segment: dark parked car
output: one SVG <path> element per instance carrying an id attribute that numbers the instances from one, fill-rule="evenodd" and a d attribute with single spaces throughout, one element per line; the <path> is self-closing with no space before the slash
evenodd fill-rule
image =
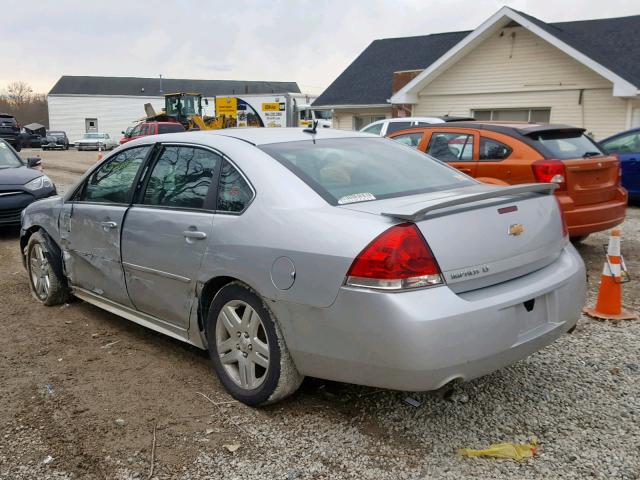
<path id="1" fill-rule="evenodd" d="M 635 201 L 640 201 L 640 128 L 633 128 L 610 137 L 601 141 L 600 144 L 607 153 L 614 154 L 619 157 L 621 166 L 622 184 L 627 190 L 629 194 L 629 198 Z"/>
<path id="2" fill-rule="evenodd" d="M 42 141 L 41 146 L 43 150 L 55 149 L 60 148 L 58 149 L 68 150 L 69 146 L 69 141 L 67 136 L 64 131 L 49 131 Z"/>
<path id="3" fill-rule="evenodd" d="M 41 162 L 39 158 L 29 159 L 26 165 L 13 148 L 5 140 L 0 140 L 0 226 L 11 225 L 19 225 L 21 221 L 21 212 L 27 206 L 37 200 L 57 194 L 56 189 L 50 178 L 45 175 L 38 168 Z"/>
<path id="4" fill-rule="evenodd" d="M 20 132 L 20 143 L 22 148 L 40 148 L 42 144 L 43 137 L 41 134 L 28 130 L 23 127 Z"/>
<path id="5" fill-rule="evenodd" d="M 0 139 L 2 139 L 14 147 L 19 152 L 22 146 L 20 132 L 20 128 L 14 116 L 4 113 L 0 113 Z"/>

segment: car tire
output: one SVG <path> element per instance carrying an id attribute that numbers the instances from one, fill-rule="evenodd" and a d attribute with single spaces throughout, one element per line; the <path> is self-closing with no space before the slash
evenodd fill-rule
<path id="1" fill-rule="evenodd" d="M 50 251 L 47 242 L 42 233 L 36 232 L 30 237 L 25 249 L 26 263 L 30 287 L 33 296 L 40 302 L 47 306 L 58 305 L 67 302 L 70 297 L 68 290 L 56 274 L 50 263 L 54 253 Z"/>
<path id="2" fill-rule="evenodd" d="M 589 236 L 589 234 L 586 235 L 578 236 L 571 237 L 570 239 L 572 243 L 576 244 L 584 242 Z"/>
<path id="3" fill-rule="evenodd" d="M 273 403 L 283 399 L 292 394 L 298 389 L 304 377 L 298 372 L 289 353 L 279 326 L 275 318 L 258 294 L 243 283 L 233 282 L 221 288 L 212 301 L 207 318 L 206 333 L 208 348 L 214 369 L 226 390 L 236 399 L 250 406 L 258 406 Z"/>
<path id="4" fill-rule="evenodd" d="M 14 148 L 17 151 L 15 152 L 20 152 L 22 147 L 21 148 L 21 143 L 20 145 L 19 143 L 15 145 Z"/>

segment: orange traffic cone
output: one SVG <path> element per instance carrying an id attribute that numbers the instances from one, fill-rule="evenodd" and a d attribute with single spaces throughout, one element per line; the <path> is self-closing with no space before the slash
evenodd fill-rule
<path id="1" fill-rule="evenodd" d="M 607 252 L 607 257 L 601 278 L 597 302 L 595 308 L 584 308 L 583 312 L 589 316 L 594 318 L 606 320 L 629 320 L 638 319 L 638 316 L 631 312 L 625 311 L 622 307 L 622 282 L 620 242 L 620 237 L 621 233 L 619 229 L 615 229 L 611 231 Z"/>

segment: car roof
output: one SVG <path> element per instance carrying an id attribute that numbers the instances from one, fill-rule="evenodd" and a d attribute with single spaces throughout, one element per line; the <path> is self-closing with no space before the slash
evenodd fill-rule
<path id="1" fill-rule="evenodd" d="M 563 124 L 551 124 L 520 122 L 501 122 L 479 121 L 457 121 L 455 122 L 449 122 L 445 124 L 438 124 L 436 128 L 445 128 L 452 129 L 461 128 L 480 129 L 513 135 L 520 135 L 527 136 L 536 133 L 550 131 L 584 131 L 586 129 Z M 433 128 L 435 127 L 421 126 L 420 128 Z"/>
<path id="2" fill-rule="evenodd" d="M 288 128 L 279 128 L 250 127 L 246 128 L 230 128 L 217 130 L 199 131 L 188 131 L 180 134 L 182 139 L 197 141 L 201 141 L 203 136 L 221 136 L 234 138 L 255 145 L 261 145 L 288 142 L 310 140 L 314 139 L 318 140 L 340 138 L 351 138 L 355 137 L 368 138 L 373 136 L 369 134 L 362 134 L 358 132 L 341 130 L 326 128 L 318 128 L 315 135 L 304 131 L 307 129 L 294 127 Z"/>
<path id="3" fill-rule="evenodd" d="M 600 143 L 605 142 L 612 139 L 625 135 L 633 133 L 640 132 L 640 127 L 635 127 L 628 129 L 614 134 L 603 139 L 598 142 Z"/>
<path id="4" fill-rule="evenodd" d="M 430 122 L 437 121 L 444 121 L 444 119 L 440 117 L 394 117 L 396 118 L 391 118 L 380 121 L 386 121 L 394 123 L 396 122 L 409 121 L 426 121 Z"/>

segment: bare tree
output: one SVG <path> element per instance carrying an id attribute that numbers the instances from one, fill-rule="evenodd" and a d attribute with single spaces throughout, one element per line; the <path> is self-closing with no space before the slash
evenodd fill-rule
<path id="1" fill-rule="evenodd" d="M 12 81 L 7 87 L 7 98 L 10 104 L 17 108 L 19 108 L 24 105 L 31 102 L 33 95 L 33 90 L 30 85 L 23 81 Z"/>

